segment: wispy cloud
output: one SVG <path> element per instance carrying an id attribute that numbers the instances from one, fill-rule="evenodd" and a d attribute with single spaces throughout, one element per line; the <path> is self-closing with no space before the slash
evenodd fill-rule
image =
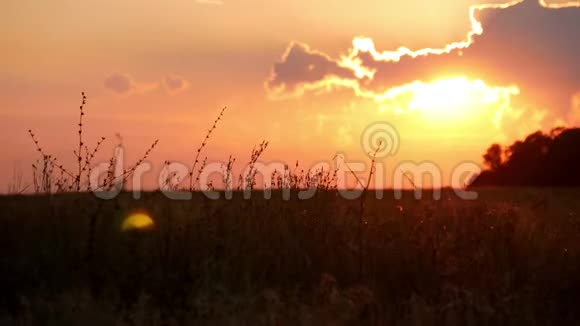
<path id="1" fill-rule="evenodd" d="M 132 76 L 126 73 L 115 72 L 107 76 L 102 85 L 108 90 L 120 96 L 126 96 L 143 94 L 158 90 L 165 90 L 168 94 L 172 95 L 183 92 L 189 88 L 191 84 L 188 80 L 180 76 L 173 74 L 163 77 L 161 81 L 144 82 L 138 81 Z"/>
<path id="2" fill-rule="evenodd" d="M 184 91 L 188 89 L 190 85 L 190 82 L 182 77 L 175 75 L 168 75 L 163 79 L 163 83 L 167 92 L 171 94 L 176 94 Z"/>
<path id="3" fill-rule="evenodd" d="M 149 92 L 159 88 L 159 83 L 155 82 L 148 83 L 146 82 L 137 82 L 130 74 L 124 73 L 115 72 L 106 77 L 104 81 L 103 86 L 110 91 L 122 96 L 127 96 L 135 94 L 141 94 Z"/>

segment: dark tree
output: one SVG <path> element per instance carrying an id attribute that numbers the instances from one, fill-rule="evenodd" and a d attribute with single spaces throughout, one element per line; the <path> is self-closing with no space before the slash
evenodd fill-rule
<path id="1" fill-rule="evenodd" d="M 569 129 L 563 128 L 556 128 L 547 134 L 539 131 L 529 135 L 524 140 L 516 141 L 502 152 L 502 147 L 496 144 L 491 145 L 483 156 L 484 162 L 488 169 L 475 178 L 470 186 L 580 186 L 580 128 Z"/>
<path id="2" fill-rule="evenodd" d="M 484 163 L 490 170 L 495 171 L 501 166 L 502 162 L 502 149 L 500 145 L 498 144 L 493 144 L 488 148 L 487 153 L 483 155 Z"/>

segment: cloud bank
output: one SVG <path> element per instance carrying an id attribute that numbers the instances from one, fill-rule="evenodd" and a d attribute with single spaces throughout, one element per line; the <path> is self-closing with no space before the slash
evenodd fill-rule
<path id="1" fill-rule="evenodd" d="M 427 82 L 449 76 L 462 76 L 474 81 L 482 80 L 489 85 L 504 85 L 507 91 L 517 84 L 519 96 L 515 100 L 528 99 L 535 107 L 548 108 L 558 116 L 568 116 L 573 108 L 573 98 L 580 90 L 580 9 L 580 1 L 554 6 L 533 0 L 528 0 L 496 5 L 482 5 L 472 6 L 469 13 L 472 27 L 463 41 L 451 43 L 437 49 L 427 48 L 414 51 L 407 48 L 381 52 L 376 49 L 372 39 L 360 37 L 353 40 L 353 47 L 344 55 L 336 59 L 298 42 L 291 43 L 280 61 L 273 65 L 271 76 L 266 82 L 266 87 L 272 98 L 299 96 L 310 90 L 329 90 L 346 87 L 352 89 L 357 96 L 372 99 L 379 102 L 397 97 L 399 93 L 414 87 L 423 80 Z"/>

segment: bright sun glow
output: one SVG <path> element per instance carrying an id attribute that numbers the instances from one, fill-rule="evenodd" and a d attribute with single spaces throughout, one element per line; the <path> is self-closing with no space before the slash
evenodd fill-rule
<path id="1" fill-rule="evenodd" d="M 412 109 L 435 110 L 440 113 L 453 112 L 468 105 L 473 94 L 473 84 L 465 79 L 459 78 L 457 79 L 447 79 L 434 82 L 430 84 L 426 84 L 414 92 L 413 97 L 408 106 Z"/>
<path id="2" fill-rule="evenodd" d="M 473 80 L 463 77 L 449 78 L 441 79 L 428 83 L 413 83 L 411 99 L 408 104 L 408 109 L 412 111 L 419 111 L 430 119 L 445 120 L 455 120 L 473 117 L 479 114 L 483 108 L 487 108 L 491 105 L 500 110 L 508 95 L 518 93 L 517 87 L 490 87 L 480 80 Z"/>

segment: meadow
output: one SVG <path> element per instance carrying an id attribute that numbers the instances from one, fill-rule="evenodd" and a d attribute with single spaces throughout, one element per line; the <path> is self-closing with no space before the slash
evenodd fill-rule
<path id="1" fill-rule="evenodd" d="M 253 149 L 244 182 L 236 187 L 227 176 L 224 191 L 233 190 L 232 198 L 210 199 L 196 187 L 205 165 L 204 150 L 223 115 L 221 111 L 198 148 L 187 179 L 176 183 L 170 174 L 163 191 L 145 192 L 137 200 L 127 191 L 106 200 L 92 193 L 96 190 L 111 190 L 131 175 L 157 145 L 155 141 L 139 160 L 117 175 L 110 169 L 95 186 L 89 182 L 94 157 L 105 139 L 101 138 L 91 150 L 85 143 L 83 130 L 85 97 L 83 93 L 78 126 L 78 147 L 74 150 L 75 166 L 64 167 L 54 155 L 46 153 L 33 130 L 28 131 L 41 159 L 33 164 L 33 185 L 26 194 L 20 183 L 11 186 L 13 195 L 0 196 L 0 325 L 447 325 L 578 325 L 580 294 L 580 191 L 573 188 L 478 188 L 478 200 L 461 200 L 452 189 L 445 189 L 437 200 L 426 190 L 420 200 L 409 190 L 399 200 L 387 189 L 380 200 L 367 184 L 361 197 L 351 201 L 340 194 L 333 171 L 311 171 L 274 175 L 270 198 L 266 200 L 264 190 L 255 189 L 257 172 L 253 167 L 268 144 L 264 142 Z M 138 212 L 152 219 L 140 227 L 126 228 L 127 218 Z M 167 190 L 194 195 L 190 200 L 169 200 Z M 313 198 L 298 199 L 297 192 L 312 187 L 318 190 Z M 230 172 L 235 160 L 230 157 L 225 168 Z M 284 198 L 285 189 L 290 190 L 290 198 Z"/>
<path id="2" fill-rule="evenodd" d="M 580 295 L 580 210 L 579 191 L 571 189 L 481 189 L 478 201 L 461 201 L 450 191 L 444 191 L 441 200 L 434 200 L 427 194 L 417 201 L 410 191 L 397 201 L 388 192 L 381 201 L 368 191 L 362 220 L 359 200 L 345 200 L 333 190 L 321 191 L 310 200 L 283 200 L 281 194 L 274 192 L 268 201 L 261 192 L 254 192 L 248 201 L 237 192 L 231 200 L 209 200 L 199 192 L 189 201 L 171 201 L 159 192 L 146 193 L 137 201 L 125 192 L 113 200 L 102 201 L 89 194 L 65 194 L 1 197 L 0 240 L 2 324 L 18 321 L 23 324 L 160 325 L 164 324 L 253 325 L 527 325 L 577 324 Z M 135 210 L 146 212 L 155 222 L 154 227 L 126 232 L 121 231 L 122 219 Z M 93 247 L 89 253 L 90 218 L 97 213 Z"/>

